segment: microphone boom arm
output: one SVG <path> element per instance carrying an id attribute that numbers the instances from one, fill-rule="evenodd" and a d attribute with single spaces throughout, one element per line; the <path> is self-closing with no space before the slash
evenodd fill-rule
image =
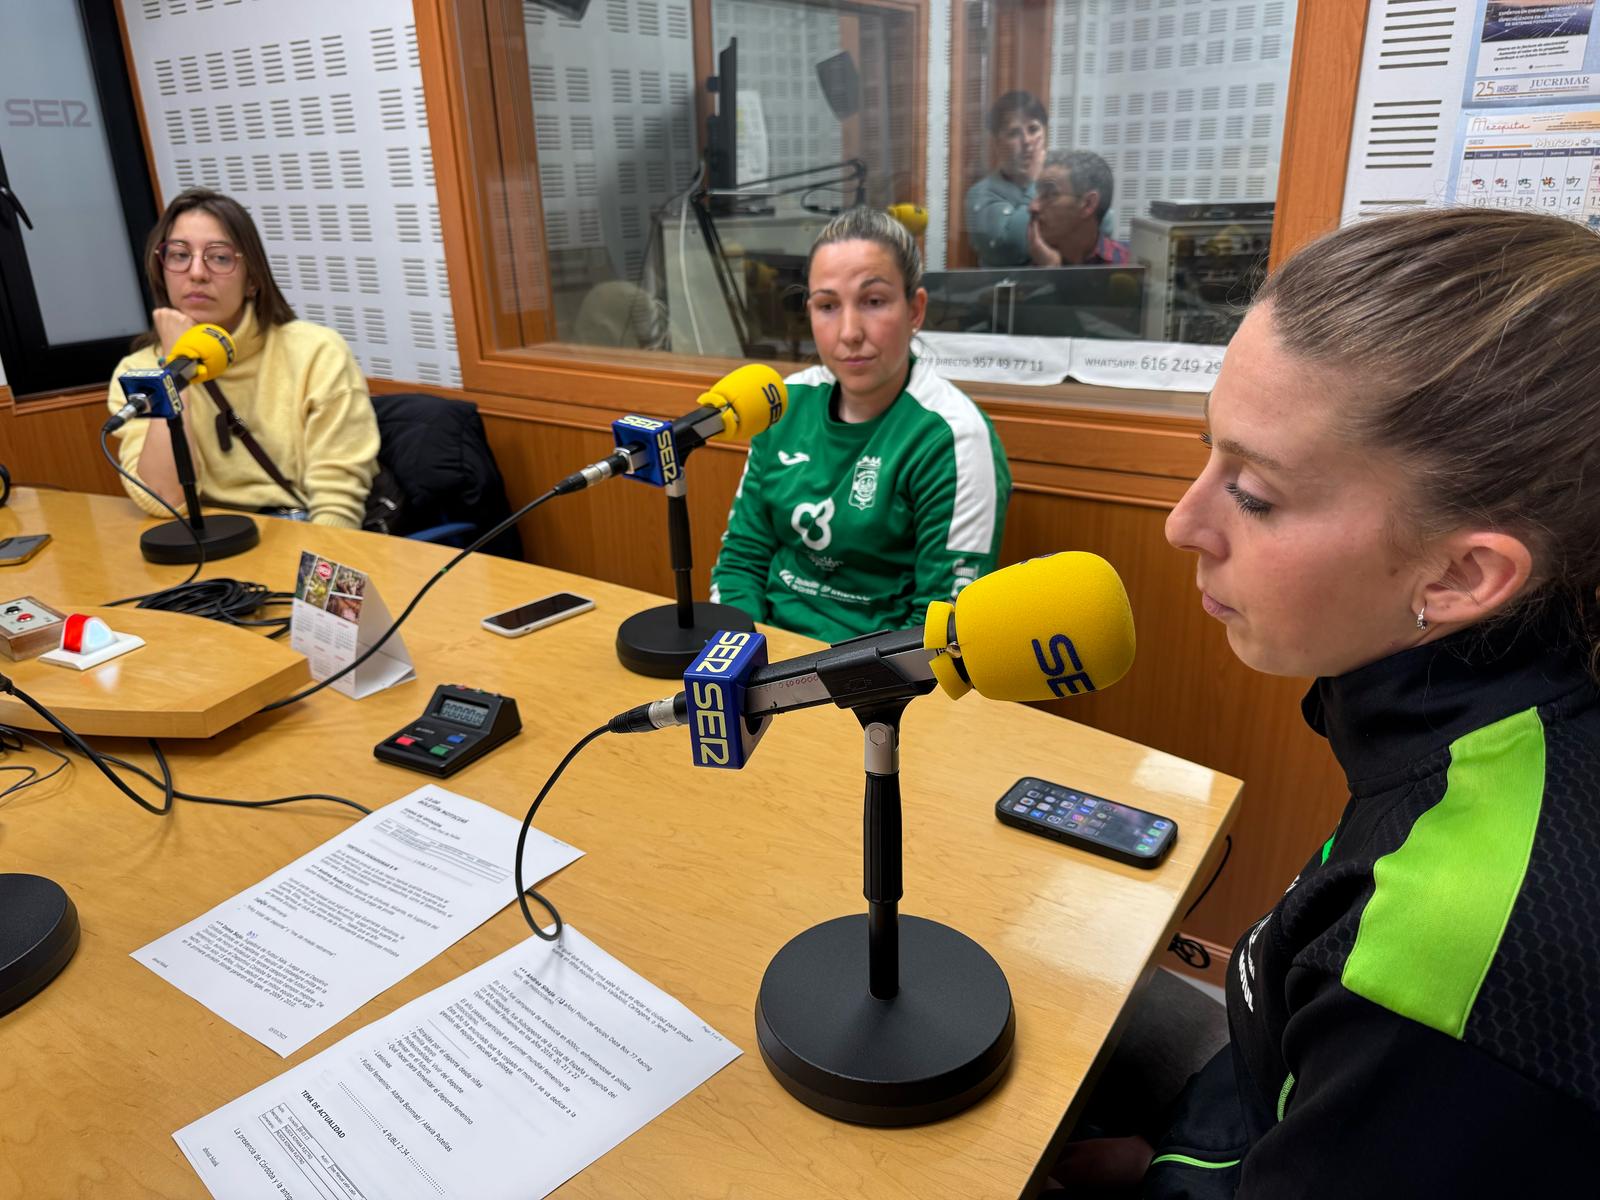
<path id="1" fill-rule="evenodd" d="M 910 629 L 895 632 L 863 635 L 813 653 L 759 669 L 745 689 L 745 713 L 753 717 L 830 704 L 843 708 L 855 708 L 927 694 L 937 685 L 930 663 L 935 654 L 924 648 L 922 630 Z"/>

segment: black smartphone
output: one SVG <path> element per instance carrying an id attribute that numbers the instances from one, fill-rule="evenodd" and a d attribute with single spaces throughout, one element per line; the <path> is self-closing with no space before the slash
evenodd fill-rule
<path id="1" fill-rule="evenodd" d="M 38 535 L 28 535 L 0 538 L 0 566 L 20 564 L 29 560 L 51 539 L 51 535 L 47 533 Z"/>
<path id="2" fill-rule="evenodd" d="M 996 803 L 996 815 L 1000 821 L 1135 866 L 1151 869 L 1163 859 L 1177 840 L 1177 824 L 1170 819 L 1076 789 L 1026 776 L 1011 787 Z"/>

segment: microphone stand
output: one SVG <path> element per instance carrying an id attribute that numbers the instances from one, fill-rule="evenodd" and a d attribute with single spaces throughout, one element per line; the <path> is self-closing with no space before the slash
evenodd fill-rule
<path id="1" fill-rule="evenodd" d="M 665 485 L 671 566 L 674 576 L 676 603 L 644 610 L 623 621 L 618 630 L 615 649 L 623 666 L 636 673 L 657 678 L 681 677 L 714 634 L 720 631 L 753 632 L 755 623 L 743 610 L 727 605 L 692 600 L 692 545 L 686 491 L 686 475 L 681 469 L 675 479 Z"/>
<path id="2" fill-rule="evenodd" d="M 253 519 L 243 515 L 215 514 L 208 519 L 202 515 L 193 463 L 180 409 L 176 409 L 165 417 L 177 476 L 185 497 L 187 521 L 167 521 L 146 531 L 140 538 L 141 553 L 147 561 L 162 564 L 183 564 L 224 558 L 247 551 L 259 543 L 259 531 Z"/>
<path id="3" fill-rule="evenodd" d="M 981 946 L 955 929 L 927 919 L 898 914 L 903 889 L 899 749 L 900 717 L 910 697 L 901 695 L 852 707 L 864 730 L 863 888 L 867 914 L 837 917 L 797 935 L 776 954 L 763 977 L 756 1008 L 758 1043 L 763 1060 L 781 1085 L 804 1104 L 833 1118 L 873 1126 L 905 1126 L 941 1119 L 973 1105 L 999 1082 L 1009 1063 L 1016 1031 L 1010 990 L 1001 968 Z M 860 673 L 859 661 L 841 669 Z"/>

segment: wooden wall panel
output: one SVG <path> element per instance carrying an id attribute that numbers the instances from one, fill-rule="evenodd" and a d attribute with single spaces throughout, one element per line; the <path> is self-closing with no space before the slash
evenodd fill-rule
<path id="1" fill-rule="evenodd" d="M 626 479 L 616 479 L 578 494 L 554 499 L 519 523 L 528 560 L 667 596 L 672 590 L 664 491 Z M 543 423 L 492 411 L 483 404 L 486 429 L 514 510 L 577 468 L 605 457 L 614 448 L 610 432 Z M 704 599 L 709 589 L 710 574 L 744 459 L 743 446 L 709 446 L 696 453 L 687 466 L 696 598 Z"/>
<path id="2" fill-rule="evenodd" d="M 108 415 L 103 387 L 52 399 L 32 399 L 19 406 L 8 395 L 0 398 L 0 461 L 6 465 L 15 484 L 39 483 L 88 492 L 118 494 L 122 490 L 117 476 L 98 449 L 98 430 Z"/>
<path id="3" fill-rule="evenodd" d="M 1369 0 L 1301 0 L 1298 10 L 1286 113 L 1270 263 L 1274 270 L 1297 248 L 1339 225 L 1353 127 Z"/>

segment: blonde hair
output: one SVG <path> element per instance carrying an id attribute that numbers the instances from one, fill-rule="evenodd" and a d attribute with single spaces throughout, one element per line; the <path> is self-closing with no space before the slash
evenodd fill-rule
<path id="1" fill-rule="evenodd" d="M 923 270 L 920 252 L 911 233 L 904 225 L 885 210 L 860 205 L 835 216 L 816 237 L 808 257 L 806 275 L 808 282 L 817 249 L 825 245 L 856 240 L 867 241 L 881 246 L 889 252 L 903 278 L 907 300 L 913 298 L 922 282 Z"/>

